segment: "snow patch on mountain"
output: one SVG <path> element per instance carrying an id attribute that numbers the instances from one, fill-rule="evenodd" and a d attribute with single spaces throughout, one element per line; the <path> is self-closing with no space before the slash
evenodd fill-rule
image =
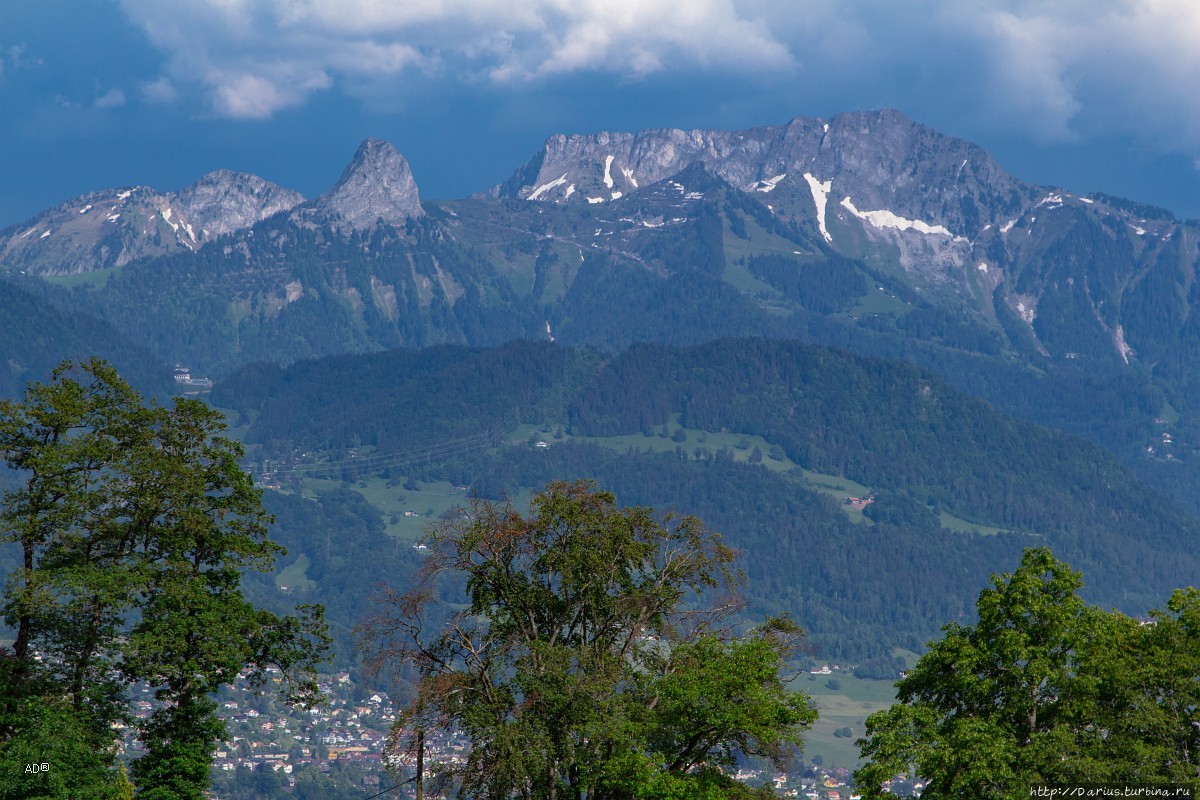
<path id="1" fill-rule="evenodd" d="M 895 214 L 889 210 L 860 211 L 855 206 L 848 195 L 841 202 L 841 206 L 847 209 L 850 213 L 859 218 L 869 222 L 877 228 L 894 228 L 902 231 L 911 230 L 930 235 L 942 235 L 955 238 L 953 234 L 942 225 L 931 225 L 923 221 L 908 219 Z"/>
<path id="2" fill-rule="evenodd" d="M 1062 206 L 1064 202 L 1062 195 L 1055 193 L 1051 193 L 1036 204 L 1035 207 L 1047 206 L 1049 208 L 1057 208 Z"/>
<path id="3" fill-rule="evenodd" d="M 818 225 L 821 233 L 828 243 L 832 243 L 832 238 L 826 227 L 826 211 L 828 195 L 831 190 L 832 180 L 822 182 L 809 173 L 804 173 L 804 177 L 810 188 L 816 209 Z"/>
<path id="4" fill-rule="evenodd" d="M 1126 342 L 1122 324 L 1118 324 L 1115 328 L 1113 335 L 1114 342 L 1126 365 L 1130 363 L 1130 356 L 1134 354 L 1134 350 Z"/>
<path id="5" fill-rule="evenodd" d="M 610 189 L 612 188 L 614 183 L 611 174 L 611 166 L 614 159 L 613 155 L 610 154 L 606 156 L 605 163 L 603 181 L 606 187 Z"/>
<path id="6" fill-rule="evenodd" d="M 787 173 L 783 173 L 772 178 L 758 181 L 754 188 L 757 191 L 766 193 L 771 191 L 777 186 L 779 182 L 786 178 Z"/>
<path id="7" fill-rule="evenodd" d="M 551 189 L 561 185 L 567 181 L 567 173 L 563 173 L 559 178 L 541 185 L 536 188 L 530 193 L 526 199 L 533 201 L 537 199 Z"/>

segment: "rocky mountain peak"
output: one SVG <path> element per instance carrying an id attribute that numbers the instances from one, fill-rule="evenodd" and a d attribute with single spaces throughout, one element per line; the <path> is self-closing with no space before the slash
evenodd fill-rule
<path id="1" fill-rule="evenodd" d="M 605 203 L 672 176 L 697 160 L 726 182 L 759 198 L 772 212 L 794 222 L 818 225 L 825 240 L 830 241 L 824 213 L 858 216 L 860 220 L 908 220 L 961 237 L 973 237 L 989 227 L 999 227 L 1036 201 L 1036 190 L 1012 178 L 977 145 L 939 133 L 891 109 L 842 113 L 828 119 L 797 117 L 782 126 L 766 126 L 738 131 L 653 129 L 630 133 L 601 132 L 587 135 L 553 135 L 533 158 L 504 183 L 492 188 L 489 195 L 555 203 Z"/>
<path id="2" fill-rule="evenodd" d="M 730 131 L 710 129 L 650 129 L 632 133 L 608 132 L 551 136 L 531 160 L 488 194 L 540 203 L 602 205 L 627 198 L 669 181 L 686 199 L 703 193 L 678 176 L 694 164 L 760 203 L 768 213 L 837 251 L 858 254 L 864 246 L 895 259 L 915 280 L 939 292 L 958 290 L 967 266 L 984 276 L 985 293 L 994 291 L 999 272 L 982 272 L 984 244 L 998 232 L 1005 232 L 1034 209 L 1047 192 L 1011 177 L 980 147 L 915 122 L 893 109 L 841 113 L 829 118 L 796 117 L 785 124 Z"/>
<path id="3" fill-rule="evenodd" d="M 249 174 L 218 169 L 178 192 L 160 192 L 150 187 L 138 186 L 100 190 L 76 197 L 42 213 L 9 231 L 0 231 L 0 262 L 8 267 L 46 275 L 70 274 L 121 266 L 135 259 L 196 250 L 217 236 L 250 227 L 265 218 L 298 205 L 304 198 L 298 193 Z"/>
<path id="4" fill-rule="evenodd" d="M 251 226 L 261 220 L 292 208 L 305 201 L 299 192 L 279 186 L 254 175 L 222 169 L 207 174 L 197 181 L 174 195 L 177 205 L 195 227 L 203 231 L 206 237 L 218 236 Z"/>
<path id="5" fill-rule="evenodd" d="M 366 229 L 380 221 L 386 224 L 396 226 L 404 224 L 410 218 L 423 216 L 417 188 L 407 161 L 391 143 L 377 139 L 367 139 L 361 143 L 354 157 L 334 187 L 315 201 L 313 207 L 319 212 L 334 217 L 354 229 Z"/>

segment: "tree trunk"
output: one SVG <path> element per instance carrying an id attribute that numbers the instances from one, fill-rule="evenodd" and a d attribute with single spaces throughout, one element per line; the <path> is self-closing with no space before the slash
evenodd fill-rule
<path id="1" fill-rule="evenodd" d="M 417 751 L 415 800 L 423 800 L 423 767 L 424 745 L 424 730 L 420 729 L 417 733 Z"/>
<path id="2" fill-rule="evenodd" d="M 23 587 L 24 593 L 23 606 L 18 624 L 18 630 L 14 645 L 14 653 L 17 660 L 17 675 L 19 681 L 22 677 L 25 671 L 32 632 L 32 616 L 27 605 L 31 579 L 34 569 L 34 542 L 27 537 L 22 543 L 23 555 Z"/>

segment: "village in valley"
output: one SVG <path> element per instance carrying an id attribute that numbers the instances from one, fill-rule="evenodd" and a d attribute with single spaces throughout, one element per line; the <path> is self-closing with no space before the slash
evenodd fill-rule
<path id="1" fill-rule="evenodd" d="M 387 692 L 363 687 L 348 671 L 321 676 L 319 687 L 323 702 L 312 710 L 289 707 L 268 691 L 259 693 L 250 684 L 250 670 L 243 670 L 235 686 L 223 688 L 217 697 L 220 716 L 227 722 L 228 736 L 215 750 L 212 800 L 228 800 L 235 795 L 222 794 L 222 776 L 227 786 L 271 786 L 289 797 L 302 771 L 315 770 L 331 778 L 347 798 L 366 797 L 414 777 L 417 757 L 402 734 L 400 746 L 395 746 L 395 731 L 399 710 Z M 852 800 L 859 796 L 848 788 L 851 772 L 846 766 L 807 765 L 787 775 L 761 765 L 744 765 L 732 771 L 737 780 L 753 785 L 772 786 L 784 797 L 811 800 Z M 440 765 L 463 763 L 469 746 L 464 737 L 433 731 L 425 738 L 425 772 L 434 773 Z M 158 706 L 149 687 L 135 687 L 134 716 L 144 720 Z M 121 727 L 121 757 L 132 760 L 142 754 L 134 725 Z M 821 664 L 808 671 L 812 677 L 841 674 L 839 665 Z M 277 684 L 283 679 L 276 668 L 268 668 L 269 684 Z M 412 784 L 396 789 L 396 797 L 413 796 Z"/>

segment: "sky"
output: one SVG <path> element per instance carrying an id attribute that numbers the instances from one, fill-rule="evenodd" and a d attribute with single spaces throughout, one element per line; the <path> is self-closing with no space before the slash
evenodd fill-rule
<path id="1" fill-rule="evenodd" d="M 457 198 L 501 182 L 536 152 L 548 135 L 657 127 L 738 129 L 889 106 L 944 133 L 978 142 L 1016 177 L 1081 193 L 1100 191 L 1162 206 L 1185 218 L 1200 218 L 1200 1 L 1184 0 L 4 0 L 0 4 L 0 229 L 89 190 L 134 185 L 174 191 L 219 167 L 251 172 L 314 197 L 332 186 L 364 137 L 387 138 L 407 156 L 423 198 Z"/>

